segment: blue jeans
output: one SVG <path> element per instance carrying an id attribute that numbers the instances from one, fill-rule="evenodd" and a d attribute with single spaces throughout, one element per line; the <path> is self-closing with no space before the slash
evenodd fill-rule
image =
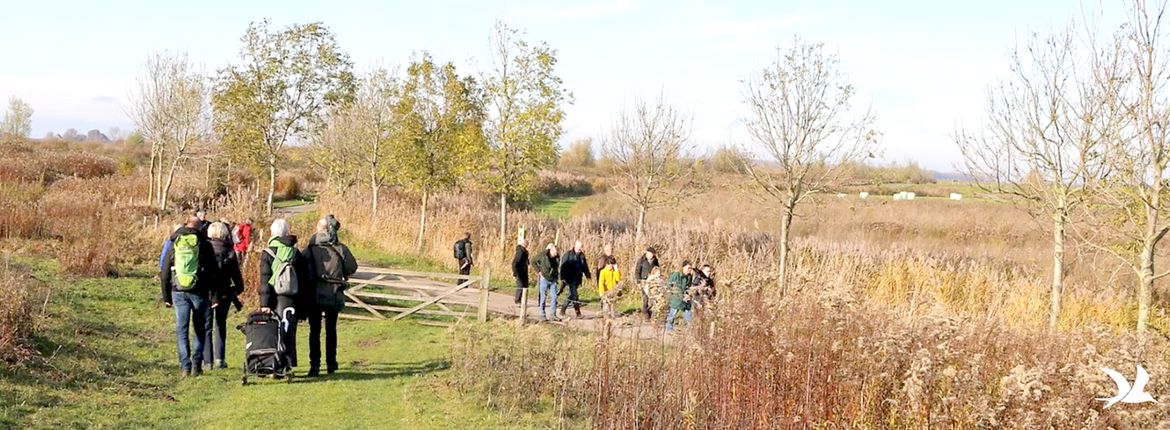
<path id="1" fill-rule="evenodd" d="M 680 310 L 680 309 L 671 308 L 669 311 L 668 316 L 666 323 L 666 331 L 672 331 L 673 329 L 674 323 Z M 688 324 L 691 322 L 692 316 L 691 310 L 681 310 L 683 317 L 684 321 Z"/>
<path id="2" fill-rule="evenodd" d="M 182 369 L 188 371 L 203 364 L 204 343 L 207 338 L 206 334 L 210 324 L 209 306 L 210 307 L 209 299 L 197 294 L 175 291 L 172 294 L 172 304 L 175 311 L 176 321 L 176 331 L 179 361 Z M 189 329 L 194 329 L 194 345 L 189 345 L 191 339 Z"/>
<path id="3" fill-rule="evenodd" d="M 555 317 L 557 305 L 557 282 L 547 280 L 542 277 L 540 277 L 538 281 L 538 306 L 542 317 L 546 317 L 546 301 L 548 305 L 551 315 Z"/>

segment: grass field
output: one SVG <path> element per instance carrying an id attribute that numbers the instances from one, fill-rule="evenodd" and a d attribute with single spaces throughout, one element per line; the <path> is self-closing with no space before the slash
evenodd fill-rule
<path id="1" fill-rule="evenodd" d="M 582 199 L 582 197 L 567 197 L 563 198 L 552 198 L 541 201 L 536 207 L 536 212 L 541 215 L 555 219 L 562 220 L 568 220 L 571 215 L 571 210 L 576 203 Z"/>
<path id="2" fill-rule="evenodd" d="M 234 330 L 228 330 L 228 370 L 212 371 L 199 378 L 179 378 L 171 310 L 158 304 L 156 281 L 145 275 L 119 279 L 65 279 L 51 262 L 39 260 L 30 262 L 37 277 L 53 287 L 46 320 L 35 341 L 44 358 L 17 369 L 0 368 L 0 428 L 450 428 L 453 422 L 471 428 L 543 428 L 553 425 L 553 416 L 485 409 L 472 397 L 461 397 L 448 382 L 450 336 L 445 329 L 425 327 L 409 322 L 340 322 L 339 327 L 339 372 L 331 377 L 295 380 L 292 384 L 267 380 L 246 387 L 239 384 L 243 336 Z M 301 366 L 307 364 L 307 325 L 300 326 L 299 341 Z M 231 315 L 229 325 L 240 323 L 243 313 Z"/>

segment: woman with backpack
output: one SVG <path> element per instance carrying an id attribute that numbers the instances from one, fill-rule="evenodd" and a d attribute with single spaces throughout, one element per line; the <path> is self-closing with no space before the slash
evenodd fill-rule
<path id="1" fill-rule="evenodd" d="M 214 251 L 215 259 L 218 269 L 217 274 L 210 286 L 211 309 L 213 326 L 207 330 L 207 339 L 204 343 L 204 363 L 213 364 L 214 368 L 222 369 L 226 368 L 225 355 L 225 345 L 227 329 L 227 317 L 229 308 L 235 305 L 237 312 L 243 308 L 237 296 L 245 290 L 238 258 L 229 239 L 229 228 L 223 222 L 215 222 L 208 227 L 208 239 Z"/>
<path id="2" fill-rule="evenodd" d="M 277 318 L 281 320 L 282 338 L 288 363 L 292 367 L 297 367 L 296 342 L 296 326 L 298 318 L 298 304 L 312 304 L 316 298 L 306 298 L 306 292 L 316 293 L 311 286 L 310 268 L 305 258 L 296 248 L 297 237 L 290 234 L 288 222 L 284 219 L 276 219 L 269 228 L 272 236 L 259 258 L 259 301 L 262 312 L 271 313 L 275 311 Z"/>

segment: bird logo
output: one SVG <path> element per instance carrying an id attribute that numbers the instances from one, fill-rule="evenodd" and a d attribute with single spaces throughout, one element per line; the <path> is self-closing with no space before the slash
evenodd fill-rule
<path id="1" fill-rule="evenodd" d="M 1150 378 L 1147 372 L 1141 365 L 1137 365 L 1135 379 L 1132 387 L 1127 379 L 1121 373 L 1109 368 L 1101 368 L 1101 370 L 1111 378 L 1117 386 L 1117 395 L 1109 398 L 1098 398 L 1098 400 L 1106 402 L 1104 408 L 1108 408 L 1117 403 L 1137 404 L 1151 402 L 1158 403 L 1151 395 L 1145 392 L 1145 387 L 1148 383 Z"/>

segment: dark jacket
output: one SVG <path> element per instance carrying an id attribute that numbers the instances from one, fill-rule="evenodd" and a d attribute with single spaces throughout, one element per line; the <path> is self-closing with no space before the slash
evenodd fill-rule
<path id="1" fill-rule="evenodd" d="M 646 258 L 644 253 L 639 259 L 636 266 L 635 276 L 637 281 L 643 281 L 647 279 L 652 271 L 653 268 L 660 266 L 658 259 L 656 256 L 651 259 Z"/>
<path id="2" fill-rule="evenodd" d="M 584 252 L 577 252 L 574 250 L 570 250 L 562 256 L 560 264 L 560 275 L 562 280 L 569 285 L 580 285 L 584 279 L 591 279 L 591 275 L 587 259 Z"/>
<path id="3" fill-rule="evenodd" d="M 700 270 L 695 272 L 692 278 L 691 286 L 694 292 L 703 296 L 703 298 L 713 298 L 715 295 L 715 289 L 714 280 Z"/>
<path id="4" fill-rule="evenodd" d="M 178 236 L 188 234 L 196 234 L 199 238 L 198 242 L 199 252 L 199 266 L 194 287 L 188 293 L 197 294 L 206 297 L 211 290 L 210 286 L 217 275 L 217 265 L 214 254 L 214 250 L 209 242 L 205 238 L 205 236 L 199 235 L 197 230 L 186 227 L 180 227 L 171 237 L 169 241 L 173 243 Z M 163 262 L 160 271 L 162 299 L 164 303 L 172 303 L 172 293 L 175 287 L 172 281 L 172 268 L 174 264 L 174 246 L 167 250 L 162 259 Z"/>
<path id="5" fill-rule="evenodd" d="M 547 250 L 537 257 L 533 264 L 534 269 L 539 273 L 541 277 L 547 281 L 556 283 L 559 279 L 559 262 L 557 257 L 551 256 L 549 251 Z"/>
<path id="6" fill-rule="evenodd" d="M 316 234 L 310 239 L 310 245 L 306 247 L 303 253 L 310 266 L 315 277 L 315 292 L 314 303 L 317 309 L 331 309 L 340 310 L 344 308 L 346 299 L 343 291 L 348 287 L 347 279 L 357 271 L 358 265 L 355 258 L 349 248 L 337 240 L 334 230 L 330 229 Z"/>
<path id="7" fill-rule="evenodd" d="M 684 310 L 690 310 L 691 302 L 688 292 L 690 286 L 692 282 L 692 276 L 685 275 L 681 272 L 673 272 L 670 276 L 667 282 L 667 289 L 669 293 L 669 305 L 671 309 Z"/>
<path id="8" fill-rule="evenodd" d="M 294 298 L 296 307 L 305 308 L 312 307 L 315 301 L 315 285 L 311 280 L 315 279 L 307 260 L 301 252 L 294 252 L 292 256 L 292 265 L 298 276 L 298 295 Z M 261 307 L 266 307 L 275 311 L 277 307 L 277 295 L 274 290 L 273 286 L 269 285 L 269 280 L 273 274 L 272 268 L 273 258 L 268 252 L 261 252 L 259 260 L 259 303 Z M 297 237 L 292 235 L 283 237 L 275 237 L 269 240 L 269 245 L 274 241 L 280 241 L 283 245 L 295 248 Z M 268 248 L 275 254 L 276 250 L 271 244 Z"/>
<path id="9" fill-rule="evenodd" d="M 459 261 L 461 267 L 465 262 L 469 264 L 473 264 L 473 243 L 469 240 L 465 239 L 461 239 L 456 242 L 457 246 L 462 247 L 465 257 Z"/>
<path id="10" fill-rule="evenodd" d="M 512 261 L 512 273 L 515 279 L 525 285 L 529 285 L 529 276 L 528 267 L 530 262 L 529 259 L 529 251 L 524 247 L 517 244 L 515 251 L 514 257 Z"/>
<path id="11" fill-rule="evenodd" d="M 244 291 L 245 284 L 243 280 L 238 258 L 231 241 L 213 239 L 209 241 L 214 251 L 218 273 L 212 285 L 211 298 L 220 305 L 230 304 L 235 297 Z"/>

